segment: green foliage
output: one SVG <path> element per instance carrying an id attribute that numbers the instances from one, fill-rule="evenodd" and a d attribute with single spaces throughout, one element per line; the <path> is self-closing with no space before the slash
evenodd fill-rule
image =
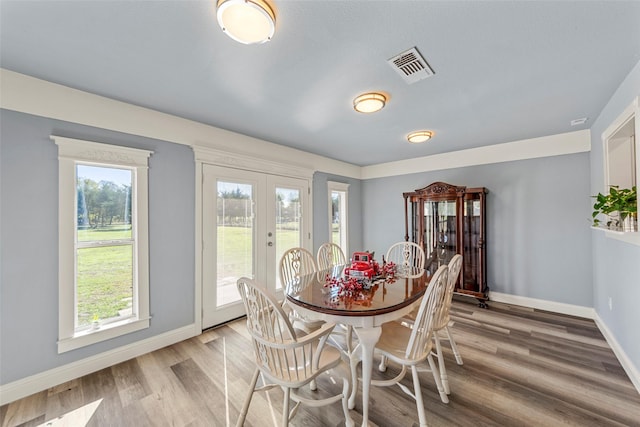
<path id="1" fill-rule="evenodd" d="M 110 319 L 118 316 L 120 310 L 130 307 L 132 299 L 132 277 L 133 273 L 132 260 L 132 247 L 128 245 L 79 249 L 77 259 L 77 302 L 78 326 L 88 325 L 94 319 Z"/>
<path id="2" fill-rule="evenodd" d="M 236 190 L 228 191 L 219 191 L 219 197 L 225 199 L 249 199 L 250 195 L 246 193 L 243 193 L 241 189 L 237 186 Z"/>
<path id="3" fill-rule="evenodd" d="M 592 217 L 594 225 L 598 226 L 600 222 L 598 215 L 603 214 L 608 217 L 607 226 L 616 225 L 616 220 L 612 218 L 612 214 L 618 213 L 622 222 L 630 214 L 637 214 L 637 191 L 635 185 L 630 189 L 621 189 L 617 186 L 610 186 L 609 193 L 605 195 L 601 193 L 592 197 L 596 199 L 593 209 Z"/>
<path id="4" fill-rule="evenodd" d="M 115 223 L 131 223 L 131 187 L 124 185 L 118 185 L 110 181 L 101 181 L 98 183 L 91 179 L 79 177 L 77 183 L 77 226 L 93 228 L 102 227 Z"/>

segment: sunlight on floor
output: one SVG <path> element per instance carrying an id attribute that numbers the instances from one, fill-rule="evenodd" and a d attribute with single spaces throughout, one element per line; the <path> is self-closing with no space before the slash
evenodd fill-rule
<path id="1" fill-rule="evenodd" d="M 86 426 L 101 403 L 103 399 L 99 399 L 72 411 L 66 413 L 54 419 L 47 421 L 37 427 L 71 427 Z"/>

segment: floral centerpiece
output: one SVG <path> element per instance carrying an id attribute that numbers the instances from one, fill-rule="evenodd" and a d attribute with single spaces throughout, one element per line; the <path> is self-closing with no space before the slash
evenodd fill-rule
<path id="1" fill-rule="evenodd" d="M 374 252 L 355 252 L 352 261 L 351 265 L 345 268 L 345 277 L 331 277 L 328 273 L 325 279 L 325 287 L 337 289 L 337 296 L 350 297 L 360 295 L 363 290 L 369 289 L 377 283 L 381 282 L 388 283 L 393 283 L 395 280 L 396 264 L 392 262 L 385 262 L 383 258 L 383 264 L 381 267 L 378 262 L 373 259 Z"/>

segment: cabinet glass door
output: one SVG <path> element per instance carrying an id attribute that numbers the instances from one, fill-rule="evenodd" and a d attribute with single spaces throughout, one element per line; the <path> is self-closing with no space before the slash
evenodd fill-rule
<path id="1" fill-rule="evenodd" d="M 426 261 L 424 267 L 433 273 L 439 266 L 447 264 L 456 253 L 456 229 L 457 225 L 456 216 L 456 200 L 448 200 L 446 201 L 430 201 L 424 202 L 424 235 L 423 237 Z"/>
<path id="2" fill-rule="evenodd" d="M 478 284 L 481 280 L 478 276 L 480 259 L 480 253 L 481 247 L 480 243 L 481 233 L 481 215 L 480 200 L 476 198 L 474 199 L 465 199 L 464 204 L 464 227 L 466 231 L 463 237 L 463 275 L 462 288 L 468 290 L 474 290 L 478 288 Z"/>

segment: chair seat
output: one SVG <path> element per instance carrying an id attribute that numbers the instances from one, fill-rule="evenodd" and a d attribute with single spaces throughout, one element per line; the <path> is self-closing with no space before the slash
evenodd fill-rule
<path id="1" fill-rule="evenodd" d="M 407 343 L 409 340 L 412 332 L 411 328 L 405 326 L 398 322 L 389 322 L 382 325 L 382 331 L 381 336 L 376 346 L 376 351 L 382 354 L 397 363 L 408 365 L 413 365 L 424 361 L 430 352 L 426 351 L 423 358 L 417 359 L 407 359 L 405 355 L 407 348 Z"/>

